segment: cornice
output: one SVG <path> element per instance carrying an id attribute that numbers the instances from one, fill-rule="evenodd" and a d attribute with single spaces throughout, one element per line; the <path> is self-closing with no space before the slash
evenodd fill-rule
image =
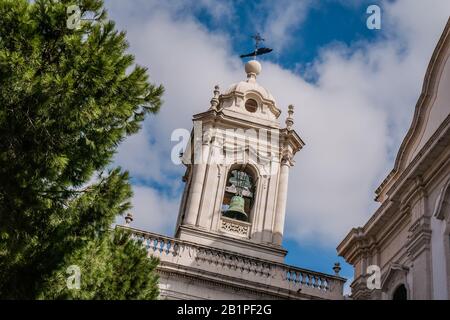
<path id="1" fill-rule="evenodd" d="M 261 250 L 270 252 L 279 256 L 283 256 L 283 257 L 287 255 L 288 251 L 281 247 L 273 245 L 257 243 L 248 240 L 237 238 L 224 238 L 221 233 L 217 233 L 210 231 L 205 231 L 201 229 L 194 227 L 184 225 L 180 225 L 180 230 L 184 230 L 195 234 L 202 235 L 206 237 L 211 238 L 217 241 L 222 241 L 232 243 L 236 243 L 242 246 L 248 247 Z M 222 250 L 226 251 L 227 250 L 221 249 L 216 250 Z"/>
<path id="2" fill-rule="evenodd" d="M 292 147 L 295 152 L 299 151 L 303 147 L 305 146 L 305 143 L 300 137 L 295 130 L 290 130 L 286 128 L 284 128 L 280 130 L 281 135 Z"/>
<path id="3" fill-rule="evenodd" d="M 204 124 L 210 123 L 214 123 L 220 121 L 223 125 L 228 125 L 232 128 L 240 127 L 244 128 L 265 129 L 270 130 L 274 129 L 276 130 L 280 130 L 279 122 L 265 119 L 260 119 L 260 118 L 248 120 L 241 117 L 236 112 L 222 109 L 218 111 L 212 109 L 205 112 L 199 113 L 193 116 L 193 121 L 197 121 L 201 120 Z"/>

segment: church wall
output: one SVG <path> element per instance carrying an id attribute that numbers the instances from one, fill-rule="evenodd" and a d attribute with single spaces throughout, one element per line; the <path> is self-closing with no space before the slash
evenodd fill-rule
<path id="1" fill-rule="evenodd" d="M 404 223 L 401 225 L 395 226 L 394 232 L 390 235 L 388 240 L 380 248 L 380 268 L 386 267 L 390 263 L 398 259 L 403 255 L 405 250 L 404 245 L 407 242 L 409 225 L 410 224 Z"/>
<path id="2" fill-rule="evenodd" d="M 450 167 L 442 167 L 436 172 L 436 165 L 423 175 L 430 179 L 426 185 L 422 196 L 417 188 L 413 188 L 407 192 L 418 194 L 410 202 L 412 219 L 407 220 L 407 223 L 397 225 L 398 231 L 394 234 L 390 235 L 389 243 L 381 247 L 380 254 L 381 259 L 380 263 L 382 267 L 382 275 L 387 271 L 391 263 L 399 263 L 409 268 L 406 283 L 410 289 L 411 299 L 448 299 L 448 273 L 447 265 L 448 253 L 446 250 L 446 243 L 448 235 L 446 234 L 447 226 L 446 221 L 437 220 L 433 215 L 435 210 L 436 204 L 443 187 L 450 177 Z M 414 252 L 411 256 L 407 251 L 409 240 L 410 231 L 414 223 L 422 217 L 425 217 L 425 224 L 430 221 L 428 227 L 431 231 L 431 240 L 427 247 L 425 239 L 424 247 L 418 247 L 418 253 Z M 390 298 L 389 293 L 382 295 L 386 298 Z M 434 175 L 429 174 L 431 171 L 435 171 Z M 443 153 L 442 158 L 448 156 Z M 440 163 L 438 158 L 436 163 Z"/>
<path id="3" fill-rule="evenodd" d="M 438 176 L 437 182 L 433 187 L 429 195 L 429 207 L 431 219 L 431 225 L 432 235 L 431 239 L 433 282 L 433 299 L 449 299 L 449 275 L 450 277 L 448 262 L 450 253 L 448 244 L 449 238 L 447 221 L 445 220 L 439 219 L 435 216 L 438 203 L 442 200 L 440 197 L 444 187 L 448 182 L 450 178 L 450 166 L 442 169 Z M 446 199 L 446 201 L 450 201 L 450 199 Z M 444 216 L 448 217 L 448 213 Z"/>
<path id="4" fill-rule="evenodd" d="M 446 251 L 445 241 L 447 241 L 445 232 L 446 230 L 446 222 L 432 218 L 431 226 L 432 230 L 432 260 L 433 282 L 433 299 L 448 299 L 448 278 L 446 264 L 446 258 L 448 254 Z"/>
<path id="5" fill-rule="evenodd" d="M 367 255 L 359 254 L 358 259 L 353 262 L 354 268 L 354 278 L 357 279 L 366 274 L 366 267 L 373 264 L 380 266 L 382 278 L 386 276 L 392 264 L 397 264 L 407 268 L 406 276 L 400 279 L 396 279 L 397 283 L 387 283 L 385 287 L 389 290 L 383 292 L 369 291 L 369 297 L 375 299 L 382 298 L 391 300 L 394 287 L 402 282 L 408 289 L 409 299 L 448 299 L 450 267 L 448 264 L 450 252 L 450 247 L 448 243 L 449 231 L 447 221 L 437 220 L 434 216 L 437 201 L 444 186 L 450 178 L 450 164 L 442 166 L 442 161 L 449 157 L 444 152 L 423 175 L 426 179 L 426 183 L 422 187 L 412 184 L 410 188 L 405 190 L 401 198 L 404 203 L 402 207 L 410 208 L 404 212 L 404 216 L 400 218 L 401 213 L 397 212 L 391 216 L 390 220 L 379 233 L 380 237 L 386 230 L 391 229 L 390 233 L 384 235 L 385 239 L 379 238 L 375 239 L 377 244 Z M 424 226 L 425 230 L 431 229 L 431 241 L 427 242 L 426 237 L 419 241 L 420 245 L 411 247 L 412 253 L 408 251 L 412 229 L 419 220 Z M 363 289 L 366 287 L 364 279 Z"/>
<path id="6" fill-rule="evenodd" d="M 363 263 L 362 259 L 358 259 L 358 260 L 354 265 L 354 279 L 356 279 L 360 277 L 362 275 L 366 273 L 365 270 L 364 266 L 363 268 Z"/>
<path id="7" fill-rule="evenodd" d="M 425 250 L 420 253 L 414 260 L 413 268 L 410 272 L 412 273 L 412 278 L 413 290 L 412 294 L 411 299 L 416 300 L 428 300 L 433 298 L 432 293 L 432 284 L 431 279 L 432 275 L 431 254 L 431 250 Z"/>
<path id="8" fill-rule="evenodd" d="M 264 294 L 254 291 L 246 290 L 236 287 L 210 283 L 193 278 L 178 277 L 174 275 L 160 275 L 160 299 L 164 299 L 173 300 L 178 299 L 189 300 L 193 299 L 198 300 L 255 300 L 276 299 L 278 298 L 271 295 Z"/>
<path id="9" fill-rule="evenodd" d="M 215 201 L 217 193 L 218 183 L 217 185 L 218 170 L 217 165 L 212 165 L 207 166 L 204 184 L 204 191 L 201 198 L 199 217 L 198 215 L 197 224 L 201 227 L 207 229 L 211 228 L 212 218 L 215 211 Z"/>
<path id="10" fill-rule="evenodd" d="M 439 170 L 437 170 L 427 187 L 428 202 L 427 207 L 427 214 L 430 218 L 431 238 L 431 263 L 432 275 L 431 273 L 432 291 L 433 299 L 450 299 L 449 294 L 450 276 L 448 263 L 450 252 L 448 246 L 449 237 L 448 233 L 447 224 L 448 222 L 444 219 L 440 219 L 436 217 L 438 204 L 442 201 L 441 196 L 443 190 L 450 178 L 450 164 L 448 163 L 443 166 L 439 166 Z M 439 163 L 448 158 L 448 154 L 441 154 L 440 160 L 435 162 Z M 450 202 L 450 199 L 445 200 Z M 448 198 L 448 194 L 445 195 Z"/>
<path id="11" fill-rule="evenodd" d="M 436 95 L 431 99 L 435 99 L 430 106 L 426 117 L 424 125 L 422 128 L 421 137 L 417 144 L 414 146 L 413 151 L 409 157 L 408 162 L 412 161 L 426 143 L 437 129 L 444 119 L 449 115 L 450 111 L 449 105 L 450 101 L 450 58 L 450 50 L 447 50 L 446 56 L 444 57 L 445 65 L 438 79 L 438 86 Z"/>

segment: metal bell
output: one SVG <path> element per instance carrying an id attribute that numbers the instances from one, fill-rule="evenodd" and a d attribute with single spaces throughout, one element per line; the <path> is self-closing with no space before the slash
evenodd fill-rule
<path id="1" fill-rule="evenodd" d="M 242 196 L 236 195 L 231 198 L 230 204 L 228 209 L 224 214 L 224 216 L 235 219 L 245 221 L 247 221 L 248 217 L 244 210 L 245 202 L 244 198 Z"/>

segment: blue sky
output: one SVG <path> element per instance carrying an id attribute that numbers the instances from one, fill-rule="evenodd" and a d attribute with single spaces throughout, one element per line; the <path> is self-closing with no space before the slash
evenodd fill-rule
<path id="1" fill-rule="evenodd" d="M 373 40 L 380 36 L 383 32 L 369 30 L 366 26 L 367 15 L 366 10 L 369 2 L 365 1 L 352 5 L 345 5 L 341 2 L 327 0 L 313 5 L 309 8 L 305 18 L 301 19 L 290 27 L 292 34 L 287 44 L 280 48 L 273 44 L 274 39 L 267 38 L 265 44 L 270 47 L 274 47 L 275 51 L 263 58 L 279 64 L 286 68 L 295 70 L 296 66 L 309 63 L 316 59 L 320 49 L 334 42 L 342 42 L 348 44 L 361 40 Z M 264 21 L 270 13 L 265 6 L 266 1 L 236 1 L 235 10 L 239 15 L 228 24 L 218 24 L 214 22 L 204 9 L 196 15 L 200 22 L 210 30 L 218 30 L 228 32 L 231 37 L 233 51 L 237 54 L 244 51 L 251 51 L 254 47 L 249 35 L 263 31 Z M 261 11 L 260 16 L 255 17 L 252 12 Z"/>
<path id="2" fill-rule="evenodd" d="M 333 262 L 340 261 L 343 266 L 342 275 L 351 279 L 353 270 L 336 256 L 335 248 L 352 226 L 362 225 L 378 206 L 373 200 L 374 191 L 392 167 L 397 149 L 410 123 L 427 64 L 450 11 L 450 1 L 440 0 L 357 1 L 353 0 L 297 1 L 217 1 L 213 0 L 183 1 L 106 0 L 106 8 L 119 29 L 126 30 L 131 52 L 135 55 L 138 64 L 148 67 L 152 81 L 165 85 L 164 104 L 160 113 L 147 119 L 140 133 L 127 139 L 120 147 L 114 163 L 130 171 L 133 178 L 135 227 L 172 235 L 183 185 L 180 179 L 185 169 L 170 162 L 170 152 L 175 143 L 170 141 L 171 132 L 178 128 L 191 129 L 191 115 L 207 109 L 214 85 L 218 83 L 223 91 L 233 83 L 244 79 L 243 64 L 238 55 L 253 50 L 251 35 L 259 31 L 266 40 L 264 45 L 273 48 L 274 52 L 262 57 L 263 71 L 257 81 L 274 95 L 284 119 L 287 105 L 293 103 L 296 107 L 294 128 L 306 142 L 306 147 L 297 154 L 295 167 L 291 169 L 284 245 L 289 251 L 287 263 L 332 274 Z M 369 30 L 366 26 L 368 4 L 378 4 L 381 8 L 382 30 Z"/>

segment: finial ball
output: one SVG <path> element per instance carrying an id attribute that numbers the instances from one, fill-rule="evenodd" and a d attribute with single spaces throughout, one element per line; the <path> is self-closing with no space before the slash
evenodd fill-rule
<path id="1" fill-rule="evenodd" d="M 133 220 L 133 216 L 129 211 L 125 217 L 126 224 L 129 225 L 134 219 Z"/>
<path id="2" fill-rule="evenodd" d="M 258 61 L 254 60 L 249 60 L 245 65 L 245 73 L 246 71 L 247 75 L 252 74 L 257 75 L 261 73 L 262 67 L 260 63 Z"/>

